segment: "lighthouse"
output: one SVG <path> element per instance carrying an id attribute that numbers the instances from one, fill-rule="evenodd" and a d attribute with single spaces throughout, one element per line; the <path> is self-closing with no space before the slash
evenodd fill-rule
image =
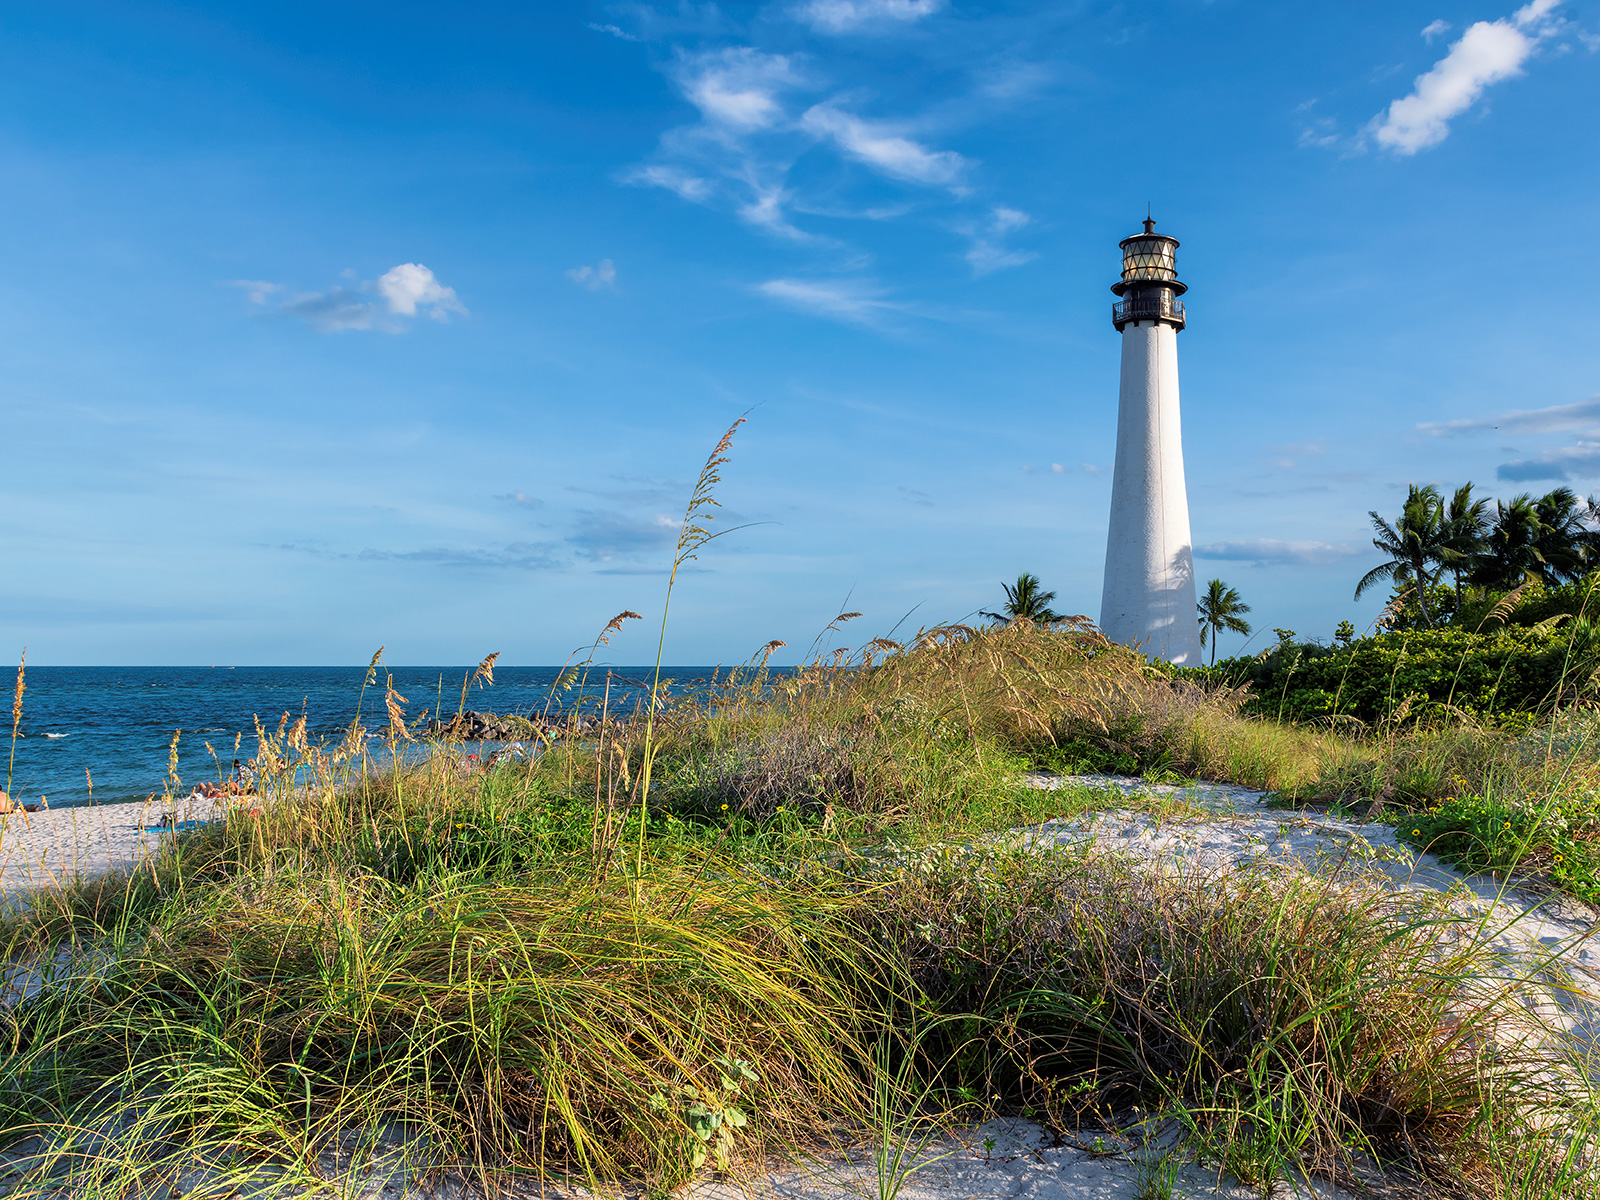
<path id="1" fill-rule="evenodd" d="M 1175 274 L 1176 239 L 1154 233 L 1154 220 L 1144 220 L 1144 232 L 1121 240 L 1122 278 L 1114 286 L 1113 323 L 1122 340 L 1117 439 L 1100 621 L 1101 629 L 1111 641 L 1141 648 L 1148 657 L 1190 667 L 1201 663 L 1194 571 L 1181 439 L 1176 337 L 1185 325 L 1184 305 L 1176 299 L 1188 290 Z"/>

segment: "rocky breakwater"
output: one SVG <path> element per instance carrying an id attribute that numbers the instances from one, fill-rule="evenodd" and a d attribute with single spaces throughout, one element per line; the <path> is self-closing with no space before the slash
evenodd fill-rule
<path id="1" fill-rule="evenodd" d="M 580 716 L 542 715 L 525 716 L 467 711 L 447 718 L 432 718 L 425 724 L 425 731 L 430 736 L 453 741 L 500 741 L 549 740 L 569 734 L 587 732 L 593 727 L 594 721 Z"/>
<path id="2" fill-rule="evenodd" d="M 537 738 L 549 735 L 551 722 L 543 717 L 531 718 L 507 714 L 503 715 L 469 710 L 443 719 L 431 717 L 425 727 L 428 735 L 446 740 L 469 741 L 511 741 Z"/>

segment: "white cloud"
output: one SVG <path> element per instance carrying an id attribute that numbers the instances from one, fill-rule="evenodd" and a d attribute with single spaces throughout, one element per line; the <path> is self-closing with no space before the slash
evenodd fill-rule
<path id="1" fill-rule="evenodd" d="M 1600 429 L 1600 395 L 1586 401 L 1531 410 L 1514 410 L 1489 418 L 1420 423 L 1416 427 L 1416 431 L 1434 436 L 1461 435 L 1494 430 L 1505 432 L 1564 432 Z"/>
<path id="2" fill-rule="evenodd" d="M 1267 538 L 1260 538 L 1215 543 L 1193 548 L 1196 557 L 1216 560 L 1233 561 L 1259 566 L 1291 564 L 1311 565 L 1335 562 L 1360 553 L 1357 548 L 1346 545 L 1335 545 L 1314 541 L 1283 541 Z"/>
<path id="3" fill-rule="evenodd" d="M 1065 474 L 1065 467 L 1060 463 L 1052 463 L 1050 467 L 1051 472 L 1057 474 Z"/>
<path id="4" fill-rule="evenodd" d="M 1430 44 L 1437 37 L 1447 32 L 1453 27 L 1450 22 L 1437 18 L 1421 30 L 1421 36 Z"/>
<path id="5" fill-rule="evenodd" d="M 779 91 L 800 81 L 791 56 L 767 54 L 750 47 L 730 47 L 722 50 L 680 59 L 677 77 L 687 99 L 697 107 L 708 122 L 743 130 L 764 129 L 776 124 L 784 115 L 777 97 Z"/>
<path id="6" fill-rule="evenodd" d="M 944 7 L 944 0 L 809 0 L 791 10 L 793 15 L 819 32 L 839 34 L 852 31 L 863 26 L 893 22 L 910 23 L 936 13 Z"/>
<path id="7" fill-rule="evenodd" d="M 1549 15 L 1562 0 L 1532 0 L 1508 18 L 1473 23 L 1435 66 L 1415 80 L 1412 93 L 1395 101 L 1368 126 L 1378 145 L 1402 155 L 1411 155 L 1443 141 L 1448 136 L 1450 120 L 1471 108 L 1489 85 L 1521 73 L 1524 63 L 1554 27 Z"/>
<path id="8" fill-rule="evenodd" d="M 771 279 L 757 286 L 758 292 L 787 306 L 817 315 L 857 324 L 871 325 L 890 312 L 903 311 L 903 306 L 881 299 L 882 290 L 856 280 L 821 281 L 792 279 Z"/>
<path id="9" fill-rule="evenodd" d="M 404 263 L 390 269 L 376 280 L 350 286 L 338 286 L 322 292 L 301 292 L 277 305 L 271 312 L 301 319 L 323 332 L 378 329 L 396 334 L 407 327 L 398 317 L 416 317 L 419 313 L 446 322 L 450 313 L 468 313 L 453 289 L 442 285 L 428 268 L 418 263 Z M 235 281 L 235 285 L 245 288 L 252 303 L 270 305 L 273 296 L 286 290 L 283 285 L 261 281 Z"/>
<path id="10" fill-rule="evenodd" d="M 802 126 L 815 134 L 832 138 L 843 153 L 891 177 L 925 185 L 953 185 L 968 166 L 968 161 L 954 151 L 931 151 L 884 123 L 867 121 L 825 103 L 812 107 L 801 118 Z"/>
<path id="11" fill-rule="evenodd" d="M 448 321 L 448 314 L 452 312 L 466 314 L 466 310 L 459 300 L 453 288 L 442 285 L 430 269 L 420 263 L 403 263 L 390 269 L 377 279 L 376 290 L 386 302 L 390 313 L 408 316 L 416 316 L 420 307 L 426 310 L 426 315 L 440 321 Z"/>
<path id="12" fill-rule="evenodd" d="M 565 274 L 572 281 L 592 291 L 597 291 L 605 289 L 616 290 L 616 270 L 612 259 L 602 259 L 597 266 L 584 265 L 567 270 Z"/>
<path id="13" fill-rule="evenodd" d="M 593 31 L 607 34 L 627 42 L 639 42 L 639 38 L 624 31 L 614 24 L 603 24 L 590 22 L 586 27 Z"/>

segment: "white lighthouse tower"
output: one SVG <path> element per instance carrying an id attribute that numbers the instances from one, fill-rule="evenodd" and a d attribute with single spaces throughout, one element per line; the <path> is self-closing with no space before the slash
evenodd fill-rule
<path id="1" fill-rule="evenodd" d="M 1185 325 L 1184 306 L 1176 300 L 1188 289 L 1177 279 L 1175 265 L 1176 239 L 1154 233 L 1154 220 L 1144 220 L 1144 233 L 1122 240 L 1122 277 L 1111 289 L 1120 299 L 1113 306 L 1113 325 L 1123 335 L 1117 441 L 1100 622 L 1103 633 L 1113 641 L 1142 648 L 1149 657 L 1191 667 L 1201 663 L 1195 582 L 1181 440 L 1176 335 Z"/>

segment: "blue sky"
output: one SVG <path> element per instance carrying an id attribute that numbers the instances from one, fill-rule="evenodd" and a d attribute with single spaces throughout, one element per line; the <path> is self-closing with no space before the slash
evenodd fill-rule
<path id="1" fill-rule="evenodd" d="M 719 493 L 728 524 L 759 523 L 712 544 L 678 588 L 665 653 L 676 662 L 738 661 L 774 637 L 802 649 L 843 605 L 864 612 L 856 639 L 995 605 L 1001 580 L 1036 571 L 1069 611 L 1097 615 L 1115 426 L 1118 344 L 1108 316 L 1118 243 L 1153 204 L 1160 230 L 1178 237 L 1191 324 L 1180 340 L 1189 495 L 1201 580 L 1220 575 L 1245 595 L 1257 624 L 1326 638 L 1340 619 L 1369 623 L 1383 598 L 1349 599 L 1373 555 L 1366 510 L 1395 511 L 1408 481 L 1474 482 L 1491 494 L 1600 485 L 1600 354 L 1590 282 L 1600 271 L 1600 0 L 1290 4 L 1239 0 L 1029 4 L 954 0 L 784 0 L 748 4 L 54 3 L 0 11 L 0 410 L 5 418 L 0 643 L 45 663 L 356 663 L 384 642 L 394 662 L 558 662 L 624 607 L 647 614 L 612 645 L 617 662 L 649 659 L 677 521 L 699 465 L 726 425 L 748 410 Z"/>

